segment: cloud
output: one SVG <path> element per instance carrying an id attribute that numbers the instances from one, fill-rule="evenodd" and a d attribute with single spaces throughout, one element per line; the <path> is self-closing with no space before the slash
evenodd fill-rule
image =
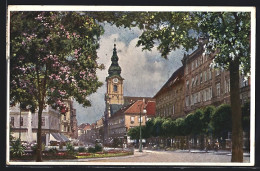
<path id="1" fill-rule="evenodd" d="M 77 115 L 78 123 L 88 122 L 91 123 L 101 118 L 104 113 L 105 107 L 104 96 L 106 92 L 106 84 L 105 80 L 108 75 L 108 69 L 111 64 L 111 57 L 113 53 L 114 43 L 115 38 L 116 40 L 116 44 L 119 60 L 118 62 L 122 69 L 121 75 L 124 79 L 124 96 L 145 96 L 152 97 L 158 92 L 161 87 L 165 83 L 175 70 L 181 66 L 181 59 L 183 56 L 184 50 L 178 50 L 170 53 L 168 60 L 162 58 L 155 47 L 150 51 L 142 51 L 142 47 L 136 47 L 137 42 L 138 38 L 141 33 L 139 29 L 135 28 L 131 30 L 128 29 L 118 28 L 114 26 L 105 25 L 104 27 L 106 32 L 101 38 L 100 43 L 100 48 L 98 51 L 98 63 L 103 63 L 107 69 L 100 71 L 100 69 L 97 73 L 98 77 L 104 84 L 96 93 L 88 97 L 92 101 L 92 106 L 88 108 L 84 108 L 75 101 L 74 106 L 77 110 Z"/>

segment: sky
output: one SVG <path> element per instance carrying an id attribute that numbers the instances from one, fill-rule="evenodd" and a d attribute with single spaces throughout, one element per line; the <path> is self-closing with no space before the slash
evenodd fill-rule
<path id="1" fill-rule="evenodd" d="M 97 70 L 97 75 L 100 81 L 103 82 L 103 86 L 98 89 L 97 92 L 90 95 L 88 99 L 91 101 L 91 107 L 84 108 L 83 106 L 74 101 L 74 107 L 76 110 L 78 125 L 82 123 L 93 123 L 100 119 L 104 115 L 105 105 L 104 96 L 106 92 L 106 82 L 105 80 L 108 75 L 108 69 L 111 64 L 111 58 L 113 54 L 114 43 L 116 43 L 117 53 L 119 60 L 118 62 L 122 70 L 121 75 L 124 79 L 123 87 L 124 91 L 124 96 L 134 96 L 139 97 L 143 96 L 148 97 L 153 97 L 160 89 L 173 73 L 175 71 L 182 65 L 181 60 L 185 51 L 181 49 L 179 49 L 170 53 L 168 59 L 163 59 L 155 47 L 150 51 L 142 51 L 142 47 L 136 47 L 138 39 L 142 32 L 142 31 L 137 28 L 132 28 L 131 29 L 121 27 L 119 28 L 113 25 L 108 24 L 104 24 L 105 33 L 100 37 L 100 47 L 98 51 L 98 55 L 99 59 L 97 61 L 100 65 L 102 62 L 105 66 L 105 69 L 101 71 Z"/>

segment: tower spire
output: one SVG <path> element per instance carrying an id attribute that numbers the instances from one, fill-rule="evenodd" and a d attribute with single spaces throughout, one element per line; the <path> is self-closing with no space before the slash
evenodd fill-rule
<path id="1" fill-rule="evenodd" d="M 111 58 L 112 63 L 111 64 L 108 71 L 109 75 L 109 77 L 117 75 L 117 76 L 122 77 L 120 76 L 121 72 L 121 68 L 118 63 L 118 59 L 119 59 L 117 55 L 116 43 L 115 45 L 114 43 L 113 56 Z"/>

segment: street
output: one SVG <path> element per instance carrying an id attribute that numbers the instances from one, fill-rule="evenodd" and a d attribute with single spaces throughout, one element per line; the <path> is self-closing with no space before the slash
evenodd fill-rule
<path id="1" fill-rule="evenodd" d="M 231 156 L 224 154 L 204 153 L 192 153 L 180 151 L 155 151 L 145 150 L 141 153 L 136 150 L 134 155 L 130 156 L 123 157 L 109 158 L 96 160 L 92 160 L 92 162 L 147 162 L 151 163 L 158 162 L 204 162 L 211 162 L 215 163 L 220 162 L 224 163 L 232 161 L 231 160 Z M 244 157 L 244 161 L 245 163 L 249 162 L 249 157 Z"/>
<path id="2" fill-rule="evenodd" d="M 201 153 L 197 151 L 190 152 L 181 150 L 173 151 L 161 151 L 143 150 L 143 152 L 138 152 L 138 150 L 135 150 L 134 155 L 127 156 L 121 157 L 99 158 L 88 159 L 84 159 L 62 160 L 53 160 L 48 162 L 107 162 L 124 162 L 127 166 L 128 162 L 132 164 L 134 164 L 130 162 L 141 162 L 154 163 L 158 163 L 163 162 L 164 164 L 168 162 L 185 162 L 189 163 L 193 162 L 198 163 L 227 163 L 231 162 L 231 156 L 227 154 L 229 153 L 219 151 L 218 153 L 215 152 Z M 249 156 L 244 156 L 244 163 L 248 163 L 249 161 Z"/>

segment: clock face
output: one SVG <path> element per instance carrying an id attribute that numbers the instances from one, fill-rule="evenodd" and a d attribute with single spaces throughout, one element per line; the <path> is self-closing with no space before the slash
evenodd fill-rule
<path id="1" fill-rule="evenodd" d="M 118 83 L 118 78 L 114 78 L 113 81 L 114 83 Z"/>

